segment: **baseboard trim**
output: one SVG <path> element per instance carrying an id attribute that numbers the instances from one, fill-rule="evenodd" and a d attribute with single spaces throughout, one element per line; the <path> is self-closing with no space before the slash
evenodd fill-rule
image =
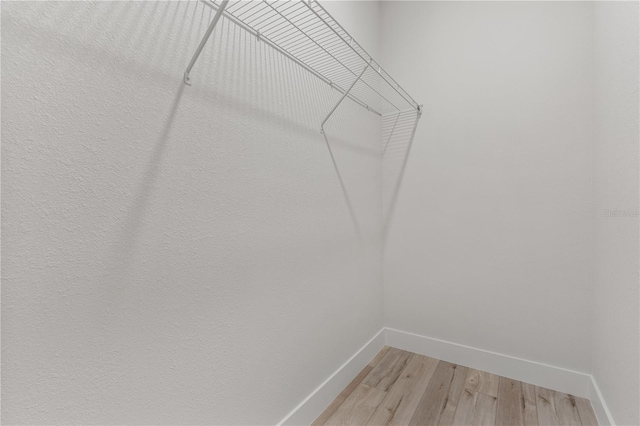
<path id="1" fill-rule="evenodd" d="M 322 412 L 339 394 L 360 372 L 375 356 L 385 346 L 385 329 L 383 328 L 350 358 L 278 423 L 278 426 L 283 425 L 310 425 Z"/>
<path id="2" fill-rule="evenodd" d="M 615 426 L 615 423 L 601 392 L 594 377 L 590 374 L 590 399 L 592 407 L 597 418 L 599 424 L 603 426 Z"/>
<path id="3" fill-rule="evenodd" d="M 615 426 L 613 419 L 596 381 L 592 375 L 481 349 L 390 328 L 383 328 L 278 423 L 278 425 L 310 425 L 322 412 L 385 345 L 473 368 L 581 397 L 590 399 L 593 408 L 600 425 Z"/>
<path id="4" fill-rule="evenodd" d="M 590 398 L 591 376 L 587 374 L 506 355 L 455 343 L 389 328 L 385 328 L 385 340 L 387 345 L 412 352 L 484 371 L 584 398 Z"/>

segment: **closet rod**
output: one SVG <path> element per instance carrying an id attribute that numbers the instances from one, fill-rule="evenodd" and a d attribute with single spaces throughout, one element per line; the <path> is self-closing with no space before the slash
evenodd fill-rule
<path id="1" fill-rule="evenodd" d="M 246 31 L 256 37 L 257 40 L 265 43 L 309 72 L 327 84 L 363 107 L 379 116 L 383 116 L 380 112 L 366 104 L 349 93 L 339 85 L 333 82 L 279 46 L 268 38 L 233 16 L 224 12 L 224 7 L 222 5 L 217 5 L 209 0 L 199 0 L 204 4 L 216 11 L 216 16 L 218 16 L 218 12 L 222 10 L 225 17 L 226 18 Z M 214 16 L 213 24 L 216 21 Z M 223 3 L 226 3 L 230 0 L 227 0 Z M 208 37 L 206 33 L 204 38 Z"/>

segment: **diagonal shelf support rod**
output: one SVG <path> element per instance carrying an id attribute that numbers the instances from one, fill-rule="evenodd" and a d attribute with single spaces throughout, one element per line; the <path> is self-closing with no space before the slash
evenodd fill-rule
<path id="1" fill-rule="evenodd" d="M 347 90 L 347 91 L 343 93 L 342 97 L 340 99 L 322 122 L 321 125 L 321 133 L 325 134 L 324 133 L 324 125 L 331 116 L 342 102 L 349 94 L 358 81 L 360 80 L 366 71 L 371 65 L 372 60 L 369 62 Z"/>
<path id="2" fill-rule="evenodd" d="M 194 65 L 198 59 L 203 49 L 211 35 L 213 31 L 224 11 L 229 1 L 230 0 L 223 0 L 220 6 L 216 12 L 212 21 L 206 31 L 190 62 L 184 74 L 184 83 L 191 86 L 189 75 Z"/>
<path id="3" fill-rule="evenodd" d="M 328 114 L 321 124 L 321 132 L 323 136 L 331 158 L 335 170 L 350 214 L 351 219 L 354 225 L 355 230 L 359 240 L 362 240 L 360 228 L 356 216 L 343 180 L 324 129 L 325 124 L 345 98 L 349 95 L 349 93 L 371 65 L 371 61 L 370 61 L 342 96 L 333 108 Z"/>

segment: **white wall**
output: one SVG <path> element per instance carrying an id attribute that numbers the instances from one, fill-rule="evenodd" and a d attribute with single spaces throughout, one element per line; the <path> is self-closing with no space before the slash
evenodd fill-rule
<path id="1" fill-rule="evenodd" d="M 363 231 L 363 243 L 358 242 L 333 166 L 319 131 L 320 121 L 340 96 L 240 30 L 223 22 L 192 72 L 193 87 L 182 86 L 182 74 L 212 15 L 201 2 L 2 2 L 2 417 L 5 424 L 272 424 L 278 421 L 382 327 L 380 214 L 381 190 L 379 119 L 358 107 L 340 109 L 339 118 L 359 128 L 358 137 L 334 140 L 334 149 Z M 377 48 L 377 4 L 328 6 L 373 54 Z"/>
<path id="2" fill-rule="evenodd" d="M 639 122 L 638 94 L 639 12 L 637 2 L 597 2 L 594 9 L 595 123 L 594 141 L 595 195 L 595 268 L 593 374 L 617 425 L 640 425 L 640 394 L 638 381 L 640 376 L 639 313 L 640 294 L 638 287 L 639 256 L 638 195 Z"/>
<path id="3" fill-rule="evenodd" d="M 197 2 L 2 3 L 2 414 L 4 423 L 261 424 L 277 422 L 382 327 L 382 270 L 384 266 L 386 326 L 594 374 L 618 424 L 637 424 L 638 402 L 638 218 L 605 216 L 605 210 L 638 210 L 637 156 L 637 5 L 595 5 L 584 2 L 383 2 L 330 2 L 325 6 L 376 57 L 380 40 L 381 63 L 425 107 L 381 261 L 382 199 L 390 199 L 398 163 L 383 178 L 380 165 L 379 119 L 347 103 L 328 130 L 364 239 L 358 240 L 318 125 L 339 95 L 227 22 L 222 24 L 192 73 L 193 87 L 182 86 L 182 73 L 212 14 Z"/>
<path id="4" fill-rule="evenodd" d="M 416 100 L 425 104 L 388 236 L 384 259 L 385 326 L 583 372 L 590 371 L 591 293 L 593 253 L 592 134 L 592 7 L 585 2 L 383 2 L 381 10 L 381 61 Z"/>

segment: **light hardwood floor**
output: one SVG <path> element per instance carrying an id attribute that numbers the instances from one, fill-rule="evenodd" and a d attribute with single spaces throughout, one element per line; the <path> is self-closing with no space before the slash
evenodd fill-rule
<path id="1" fill-rule="evenodd" d="M 393 348 L 385 347 L 359 374 L 315 421 L 313 425 L 492 425 L 500 426 L 533 425 L 547 426 L 558 425 L 574 425 L 597 426 L 597 421 L 588 400 L 499 376 Z"/>

